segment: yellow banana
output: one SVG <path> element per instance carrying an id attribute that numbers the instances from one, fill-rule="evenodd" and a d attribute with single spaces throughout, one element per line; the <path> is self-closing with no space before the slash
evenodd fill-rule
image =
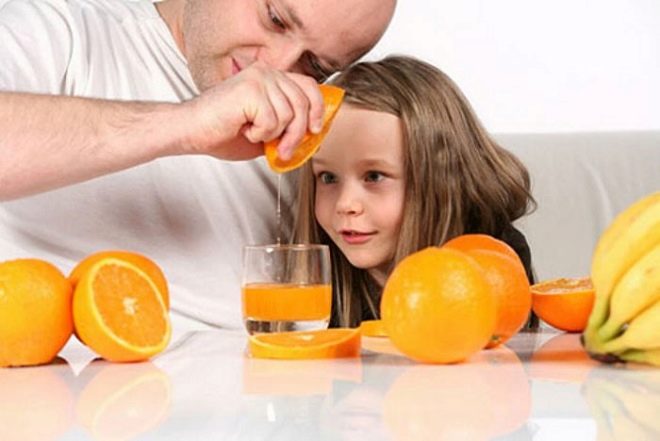
<path id="1" fill-rule="evenodd" d="M 642 363 L 660 366 L 660 348 L 655 348 L 657 349 L 643 350 L 634 349 L 625 352 L 620 355 L 619 358 L 624 361 Z"/>
<path id="2" fill-rule="evenodd" d="M 660 300 L 660 243 L 659 243 L 631 267 L 615 286 L 610 299 L 609 314 L 606 321 L 597 331 L 597 336 L 601 342 L 609 341 L 619 334 L 623 326 L 627 324 L 646 308 Z"/>
<path id="3" fill-rule="evenodd" d="M 593 255 L 591 275 L 595 290 L 596 297 L 594 306 L 584 333 L 585 341 L 588 351 L 601 352 L 598 347 L 599 343 L 596 336 L 597 329 L 606 321 L 609 310 L 609 300 L 615 285 L 632 264 L 645 254 L 660 241 L 660 191 L 645 197 L 634 203 L 616 217 L 600 238 Z"/>
<path id="4" fill-rule="evenodd" d="M 612 340 L 602 343 L 601 348 L 604 353 L 613 353 L 618 355 L 630 349 L 660 349 L 660 300 L 648 308 L 641 313 L 630 322 L 624 332 L 618 337 Z"/>

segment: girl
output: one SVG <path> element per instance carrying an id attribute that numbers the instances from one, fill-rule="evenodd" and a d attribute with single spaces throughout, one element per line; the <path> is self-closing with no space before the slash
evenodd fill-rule
<path id="1" fill-rule="evenodd" d="M 304 166 L 300 179 L 295 240 L 299 243 L 324 243 L 330 246 L 332 256 L 334 301 L 331 326 L 357 326 L 363 320 L 378 318 L 381 291 L 389 273 L 402 258 L 425 247 L 441 244 L 456 236 L 467 233 L 486 233 L 507 242 L 519 254 L 531 281 L 532 277 L 530 250 L 523 235 L 513 227 L 512 222 L 527 213 L 534 202 L 530 194 L 529 175 L 518 159 L 495 143 L 485 131 L 457 86 L 440 70 L 420 60 L 402 56 L 391 56 L 381 61 L 358 63 L 341 74 L 332 82 L 346 90 L 344 102 L 319 152 Z"/>

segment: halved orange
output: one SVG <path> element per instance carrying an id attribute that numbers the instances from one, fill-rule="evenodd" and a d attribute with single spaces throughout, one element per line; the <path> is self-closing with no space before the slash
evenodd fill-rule
<path id="1" fill-rule="evenodd" d="M 265 334 L 257 334 L 249 337 L 249 350 L 252 356 L 258 358 L 287 359 L 307 359 L 330 358 L 358 357 L 360 353 L 361 339 L 359 329 L 344 328 L 309 331 L 299 331 Z"/>
<path id="2" fill-rule="evenodd" d="M 387 337 L 388 335 L 384 324 L 382 320 L 365 320 L 367 321 L 362 321 L 359 328 L 362 335 L 370 337 Z"/>
<path id="3" fill-rule="evenodd" d="M 74 322 L 79 338 L 91 349 L 107 360 L 121 362 L 145 360 L 165 349 L 170 339 L 171 327 L 167 309 L 162 296 L 154 281 L 143 271 L 135 265 L 120 259 L 109 257 L 97 261 L 81 278 L 75 288 L 73 303 L 73 312 Z"/>
<path id="4" fill-rule="evenodd" d="M 571 332 L 581 332 L 585 328 L 594 303 L 594 289 L 590 277 L 583 277 L 579 278 L 560 278 L 539 283 L 531 286 L 532 298 L 532 309 L 543 321 L 560 330 Z"/>
<path id="5" fill-rule="evenodd" d="M 281 139 L 275 139 L 264 144 L 266 158 L 271 169 L 276 172 L 283 173 L 297 168 L 304 164 L 308 159 L 316 153 L 330 128 L 331 124 L 344 97 L 344 90 L 335 86 L 322 84 L 319 87 L 324 100 L 325 108 L 323 119 L 322 129 L 317 135 L 307 131 L 300 144 L 295 149 L 291 158 L 287 160 L 282 160 L 278 155 L 277 148 Z"/>
<path id="6" fill-rule="evenodd" d="M 167 281 L 160 267 L 151 259 L 143 255 L 136 252 L 123 250 L 104 250 L 89 255 L 79 262 L 71 272 L 68 278 L 71 284 L 75 287 L 82 275 L 88 271 L 94 263 L 107 257 L 111 257 L 124 260 L 138 267 L 148 275 L 156 285 L 161 293 L 166 306 L 169 310 L 169 291 Z"/>

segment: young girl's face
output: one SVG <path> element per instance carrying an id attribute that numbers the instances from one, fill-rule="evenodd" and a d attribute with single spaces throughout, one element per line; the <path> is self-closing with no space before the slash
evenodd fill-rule
<path id="1" fill-rule="evenodd" d="M 384 283 L 391 268 L 402 220 L 405 192 L 405 185 L 402 129 L 399 118 L 389 113 L 366 110 L 344 104 L 337 115 L 332 127 L 319 151 L 312 159 L 312 167 L 316 182 L 315 213 L 317 221 L 352 264 L 359 268 L 368 270 L 378 283 Z"/>

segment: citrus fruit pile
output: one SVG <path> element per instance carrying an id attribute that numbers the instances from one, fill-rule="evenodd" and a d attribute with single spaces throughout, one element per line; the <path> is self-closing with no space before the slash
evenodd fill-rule
<path id="1" fill-rule="evenodd" d="M 287 160 L 280 159 L 277 150 L 280 140 L 279 138 L 264 144 L 265 154 L 268 163 L 271 169 L 276 172 L 281 173 L 293 170 L 301 166 L 316 153 L 329 130 L 332 122 L 343 100 L 344 94 L 344 90 L 338 87 L 330 85 L 322 84 L 319 88 L 324 101 L 325 109 L 321 131 L 316 134 L 307 132 L 300 143 L 295 149 L 291 158 Z"/>
<path id="2" fill-rule="evenodd" d="M 160 268 L 151 260 L 139 254 L 125 251 L 107 251 L 88 256 L 78 264 L 67 279 L 54 265 L 39 259 L 18 259 L 0 263 L 0 366 L 25 366 L 49 363 L 64 346 L 74 331 L 81 341 L 106 360 L 122 362 L 145 360 L 165 349 L 170 340 L 169 295 L 166 280 Z"/>
<path id="3" fill-rule="evenodd" d="M 464 235 L 451 240 L 441 247 L 430 247 L 412 254 L 401 261 L 391 274 L 385 286 L 381 303 L 381 316 L 391 341 L 401 352 L 418 361 L 430 363 L 453 363 L 462 361 L 483 348 L 496 346 L 506 341 L 523 326 L 529 315 L 531 304 L 529 285 L 523 265 L 516 253 L 505 243 L 487 235 Z"/>
<path id="4" fill-rule="evenodd" d="M 386 283 L 381 303 L 381 320 L 365 321 L 358 329 L 334 329 L 309 332 L 292 332 L 250 336 L 249 346 L 252 356 L 260 358 L 321 358 L 359 356 L 362 336 L 368 339 L 388 337 L 398 351 L 415 360 L 432 363 L 450 363 L 462 361 L 481 349 L 497 346 L 511 338 L 525 323 L 531 311 L 531 293 L 524 267 L 516 253 L 507 244 L 490 236 L 475 234 L 458 237 L 441 247 L 430 247 L 409 256 L 398 264 Z"/>

